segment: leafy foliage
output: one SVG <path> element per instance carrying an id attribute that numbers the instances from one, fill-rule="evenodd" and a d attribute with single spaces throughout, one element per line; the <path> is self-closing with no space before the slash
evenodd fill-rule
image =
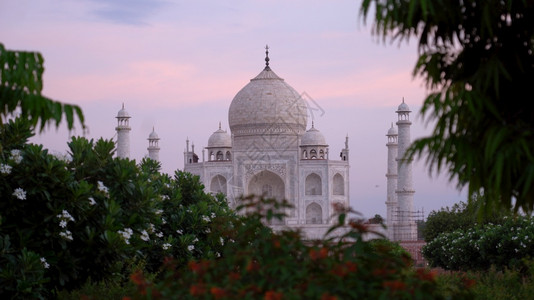
<path id="1" fill-rule="evenodd" d="M 453 205 L 451 208 L 447 207 L 437 211 L 431 211 L 428 216 L 423 231 L 424 240 L 430 242 L 440 234 L 450 232 L 457 230 L 466 230 L 473 227 L 478 223 L 483 225 L 488 223 L 499 224 L 504 222 L 506 216 L 511 216 L 511 214 L 506 211 L 496 211 L 491 214 L 481 218 L 477 215 L 478 206 L 481 202 L 478 197 L 472 199 L 468 203 L 462 202 Z"/>
<path id="2" fill-rule="evenodd" d="M 423 269 L 413 270 L 411 258 L 391 242 L 365 242 L 363 236 L 369 233 L 366 224 L 356 221 L 346 224 L 347 211 L 340 212 L 337 224 L 332 226 L 323 240 L 304 241 L 298 231 L 285 230 L 274 232 L 264 224 L 269 223 L 271 218 L 283 218 L 281 211 L 288 206 L 286 202 L 279 203 L 271 199 L 259 199 L 250 197 L 243 200 L 242 211 L 246 212 L 242 218 L 232 220 L 225 226 L 224 247 L 221 258 L 192 260 L 182 268 L 169 259 L 161 279 L 148 280 L 141 271 L 132 274 L 131 279 L 138 287 L 138 294 L 132 298 L 147 299 L 332 299 L 406 299 L 441 298 L 436 292 L 435 274 Z M 461 299 L 465 296 L 458 292 L 455 299 Z M 464 289 L 462 293 L 469 294 L 469 290 Z"/>
<path id="3" fill-rule="evenodd" d="M 523 267 L 522 260 L 531 257 L 534 252 L 534 219 L 527 217 L 517 217 L 515 218 L 507 218 L 503 224 L 495 224 L 489 223 L 483 226 L 478 226 L 463 230 L 458 230 L 451 232 L 441 234 L 427 244 L 423 248 L 423 254 L 432 266 L 439 267 L 450 270 L 487 270 L 491 265 L 501 270 L 506 267 L 515 268 Z"/>
<path id="4" fill-rule="evenodd" d="M 0 155 L 0 238 L 4 242 L 0 254 L 0 275 L 0 296 L 10 298 L 23 293 L 37 293 L 29 298 L 50 297 L 54 291 L 77 289 L 90 279 L 95 282 L 102 281 L 137 261 L 145 261 L 144 268 L 151 272 L 157 271 L 161 265 L 165 256 L 176 256 L 183 265 L 189 260 L 215 256 L 222 247 L 216 234 L 218 229 L 215 219 L 222 215 L 229 216 L 233 215 L 223 199 L 206 194 L 197 178 L 183 172 L 176 172 L 174 179 L 159 172 L 159 163 L 144 159 L 140 167 L 132 160 L 113 158 L 114 145 L 112 141 L 101 139 L 95 142 L 84 138 L 73 138 L 69 144 L 70 154 L 54 156 L 41 146 L 26 143 L 27 137 L 31 136 L 30 125 L 24 120 L 16 118 L 0 129 L 0 140 L 5 143 Z M 23 267 L 27 262 L 30 267 L 14 272 L 12 266 L 18 264 Z M 47 266 L 44 272 L 40 259 L 46 260 Z M 21 287 L 20 281 L 29 284 Z M 34 273 L 36 266 L 41 269 Z"/>
<path id="5" fill-rule="evenodd" d="M 468 184 L 470 196 L 482 192 L 485 196 L 482 211 L 490 211 L 497 207 L 521 209 L 528 213 L 534 211 L 534 156 L 532 144 L 534 137 L 534 102 L 525 100 L 525 96 L 532 94 L 532 83 L 534 79 L 534 2 L 525 0 L 449 1 L 413 0 L 408 1 L 386 0 L 363 0 L 360 13 L 366 18 L 375 7 L 373 32 L 384 39 L 403 41 L 415 37 L 419 44 L 419 58 L 414 69 L 414 75 L 422 76 L 431 92 L 425 100 L 421 112 L 427 120 L 436 122 L 431 136 L 416 140 L 408 152 L 409 156 L 428 154 L 427 162 L 431 171 L 445 169 L 449 172 L 450 179 L 457 179 L 459 189 Z"/>
<path id="6" fill-rule="evenodd" d="M 37 52 L 17 51 L 6 50 L 4 46 L 0 43 L 0 124 L 4 123 L 8 117 L 14 113 L 20 108 L 20 117 L 28 120 L 32 126 L 40 128 L 40 132 L 44 130 L 46 124 L 50 121 L 55 121 L 56 128 L 60 123 L 64 115 L 70 130 L 74 127 L 74 116 L 77 116 L 83 128 L 84 125 L 84 117 L 80 107 L 76 105 L 65 104 L 48 98 L 40 94 L 43 88 L 42 76 L 44 71 L 44 60 L 41 54 Z"/>

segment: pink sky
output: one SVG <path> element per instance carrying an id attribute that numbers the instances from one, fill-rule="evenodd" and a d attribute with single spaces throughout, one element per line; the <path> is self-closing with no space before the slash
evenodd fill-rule
<path id="1" fill-rule="evenodd" d="M 45 57 L 44 94 L 55 99 L 80 105 L 84 111 L 89 129 L 88 138 L 113 138 L 116 121 L 115 117 L 123 102 L 131 116 L 131 158 L 139 160 L 147 154 L 147 138 L 154 125 L 161 139 L 161 159 L 164 171 L 170 173 L 183 168 L 183 152 L 187 136 L 198 148 L 205 147 L 209 137 L 221 121 L 224 129 L 228 129 L 228 108 L 236 93 L 264 68 L 264 44 L 269 44 L 272 69 L 298 91 L 307 93 L 325 114 L 314 113 L 315 125 L 326 137 L 331 153 L 338 153 L 344 145 L 344 136 L 349 135 L 351 170 L 351 205 L 368 217 L 378 213 L 385 217 L 386 179 L 386 132 L 396 119 L 395 111 L 403 96 L 413 111 L 412 138 L 430 134 L 417 113 L 424 98 L 425 90 L 420 81 L 411 77 L 417 53 L 415 44 L 381 44 L 370 34 L 371 26 L 363 24 L 359 18 L 359 1 L 239 1 L 79 0 L 1 0 L 0 5 L 0 42 L 8 49 L 40 51 Z M 431 180 L 421 161 L 414 164 L 415 207 L 429 212 L 465 199 L 465 193 L 460 193 L 442 176 Z M 69 133 L 63 126 L 57 131 L 53 128 L 33 140 L 53 150 L 65 151 L 70 134 L 82 135 L 80 130 Z"/>

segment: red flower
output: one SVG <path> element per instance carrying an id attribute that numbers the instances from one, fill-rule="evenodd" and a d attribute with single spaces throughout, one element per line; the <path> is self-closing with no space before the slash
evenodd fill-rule
<path id="1" fill-rule="evenodd" d="M 435 270 L 429 271 L 425 269 L 418 269 L 416 270 L 417 276 L 418 278 L 424 281 L 434 281 L 437 273 Z"/>
<path id="2" fill-rule="evenodd" d="M 368 232 L 368 225 L 365 224 L 359 221 L 351 221 L 349 224 L 350 226 L 360 232 Z"/>
<path id="3" fill-rule="evenodd" d="M 189 291 L 192 296 L 201 296 L 205 294 L 206 293 L 206 289 L 204 285 L 205 284 L 197 284 L 191 286 Z"/>
<path id="4" fill-rule="evenodd" d="M 197 274 L 200 275 L 204 274 L 209 266 L 209 261 L 202 261 L 200 262 L 190 261 L 188 265 L 192 272 Z"/>
<path id="5" fill-rule="evenodd" d="M 274 239 L 273 242 L 274 247 L 276 248 L 280 248 L 281 246 L 281 244 L 279 240 L 278 239 Z"/>
<path id="6" fill-rule="evenodd" d="M 345 266 L 348 272 L 356 272 L 357 270 L 357 264 L 353 262 L 348 261 L 348 262 L 345 263 Z"/>
<path id="7" fill-rule="evenodd" d="M 272 290 L 270 290 L 265 293 L 264 298 L 266 300 L 281 300 L 283 295 L 281 292 L 277 292 Z"/>
<path id="8" fill-rule="evenodd" d="M 309 255 L 312 260 L 316 260 L 326 258 L 328 255 L 328 249 L 325 247 L 324 247 L 319 250 L 311 249 L 310 248 Z"/>
<path id="9" fill-rule="evenodd" d="M 406 287 L 405 283 L 395 280 L 397 281 L 389 281 L 383 282 L 383 287 L 389 288 L 394 291 L 400 290 L 404 290 Z"/>
<path id="10" fill-rule="evenodd" d="M 138 270 L 130 275 L 130 279 L 137 285 L 142 285 L 146 284 L 146 282 L 143 275 L 142 271 Z"/>
<path id="11" fill-rule="evenodd" d="M 339 299 L 335 296 L 331 295 L 328 293 L 323 293 L 321 297 L 321 300 L 336 300 Z"/>
<path id="12" fill-rule="evenodd" d="M 465 287 L 469 289 L 470 288 L 474 286 L 476 282 L 475 280 L 465 277 L 464 276 L 461 280 Z"/>
<path id="13" fill-rule="evenodd" d="M 235 281 L 239 280 L 241 276 L 240 275 L 239 273 L 235 272 L 230 272 L 229 275 L 229 277 L 231 281 Z"/>
<path id="14" fill-rule="evenodd" d="M 381 269 L 375 269 L 372 273 L 374 276 L 385 277 L 387 276 L 395 273 L 395 270 L 388 269 L 384 268 L 379 268 Z"/>
<path id="15" fill-rule="evenodd" d="M 210 291 L 211 293 L 216 299 L 220 299 L 226 296 L 226 291 L 224 289 L 217 287 L 211 287 Z"/>
<path id="16" fill-rule="evenodd" d="M 259 264 L 257 261 L 251 260 L 248 264 L 246 268 L 247 271 L 250 272 L 259 270 L 260 265 Z"/>

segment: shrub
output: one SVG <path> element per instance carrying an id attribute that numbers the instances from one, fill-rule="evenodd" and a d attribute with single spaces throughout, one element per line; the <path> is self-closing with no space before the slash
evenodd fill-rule
<path id="1" fill-rule="evenodd" d="M 512 218 L 505 218 L 504 224 L 487 224 L 483 226 L 474 227 L 467 230 L 459 230 L 442 234 L 423 247 L 423 254 L 432 266 L 439 267 L 450 270 L 486 270 L 492 265 L 501 270 L 506 267 L 522 267 L 522 259 L 531 257 L 534 252 L 534 242 L 533 238 L 534 226 L 534 218 L 523 216 Z"/>
<path id="2" fill-rule="evenodd" d="M 11 298 L 17 296 L 21 288 L 19 282 L 33 277 L 32 286 L 23 289 L 37 298 L 53 296 L 54 291 L 69 290 L 81 287 L 90 278 L 94 283 L 109 278 L 112 274 L 121 273 L 132 259 L 146 261 L 146 269 L 152 272 L 159 269 L 165 256 L 178 257 L 184 265 L 188 260 L 215 256 L 222 251 L 214 219 L 221 215 L 233 215 L 221 197 L 216 198 L 205 193 L 197 178 L 182 172 L 176 172 L 174 178 L 159 173 L 159 163 L 144 159 L 139 166 L 133 160 L 113 158 L 114 146 L 112 141 L 100 139 L 96 142 L 82 138 L 73 138 L 69 145 L 70 155 L 52 155 L 40 145 L 27 144 L 27 140 L 32 134 L 28 123 L 17 118 L 0 127 L 0 198 L 0 237 L 3 241 L 4 250 L 0 254 L 0 269 L 0 297 Z M 29 257 L 44 258 L 49 266 L 41 272 L 33 273 L 34 267 L 44 268 L 40 263 L 36 264 L 35 259 L 29 260 L 31 277 L 25 271 L 11 272 L 10 266 L 15 264 L 24 252 Z"/>
<path id="3" fill-rule="evenodd" d="M 250 197 L 243 200 L 244 216 L 229 221 L 226 226 L 222 222 L 224 247 L 220 258 L 200 259 L 193 259 L 185 266 L 181 266 L 173 260 L 168 260 L 161 277 L 152 281 L 147 279 L 141 271 L 131 275 L 131 279 L 138 287 L 138 293 L 132 297 L 140 299 L 190 299 L 194 298 L 213 299 L 368 299 L 400 299 L 441 298 L 435 291 L 436 287 L 435 274 L 425 269 L 413 270 L 411 258 L 404 253 L 392 254 L 399 250 L 392 243 L 364 241 L 363 236 L 369 233 L 366 224 L 354 221 L 345 224 L 346 212 L 340 212 L 338 219 L 338 223 L 330 228 L 323 240 L 304 241 L 298 231 L 285 230 L 274 232 L 264 224 L 269 222 L 272 218 L 282 218 L 279 210 L 288 206 L 286 202 L 279 203 L 268 199 L 255 199 Z M 453 295 L 459 299 L 470 292 L 463 288 L 463 294 Z"/>

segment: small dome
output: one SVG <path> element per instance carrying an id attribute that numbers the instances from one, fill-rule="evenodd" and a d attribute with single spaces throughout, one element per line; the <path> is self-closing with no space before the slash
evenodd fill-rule
<path id="1" fill-rule="evenodd" d="M 393 122 L 391 125 L 391 127 L 388 131 L 387 135 L 389 136 L 390 135 L 396 135 L 398 134 L 397 129 L 393 126 Z"/>
<path id="2" fill-rule="evenodd" d="M 125 109 L 123 103 L 122 108 L 118 113 L 117 118 L 130 118 L 129 114 L 128 113 Z"/>
<path id="3" fill-rule="evenodd" d="M 153 130 L 150 134 L 149 137 L 149 139 L 159 139 L 159 137 L 155 131 L 154 132 L 154 127 Z"/>
<path id="4" fill-rule="evenodd" d="M 213 133 L 210 137 L 208 141 L 208 148 L 225 148 L 232 147 L 232 141 L 230 135 L 224 130 L 222 130 L 220 125 L 219 124 L 219 129 Z"/>
<path id="5" fill-rule="evenodd" d="M 313 124 L 312 123 L 312 127 L 302 135 L 301 142 L 301 146 L 327 146 L 325 139 L 322 133 L 318 130 L 314 128 Z"/>
<path id="6" fill-rule="evenodd" d="M 404 98 L 403 97 L 403 101 L 398 107 L 397 113 L 398 112 L 411 112 L 411 111 L 408 105 L 404 102 Z"/>

